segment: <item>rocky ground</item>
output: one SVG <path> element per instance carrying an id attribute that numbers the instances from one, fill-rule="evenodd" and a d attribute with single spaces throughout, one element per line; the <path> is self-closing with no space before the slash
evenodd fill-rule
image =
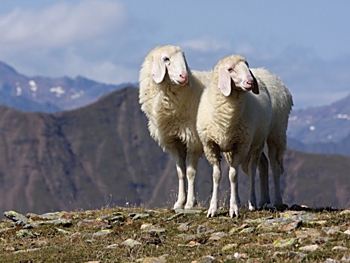
<path id="1" fill-rule="evenodd" d="M 161 209 L 149 210 L 141 208 L 106 208 L 98 210 L 67 212 L 52 212 L 39 215 L 31 213 L 24 215 L 11 211 L 4 212 L 4 218 L 0 224 L 0 262 L 82 262 L 86 263 L 119 262 L 141 262 L 145 263 L 180 262 L 200 262 L 204 263 L 215 262 L 350 262 L 350 210 L 334 211 L 330 209 L 311 209 L 299 206 L 293 206 L 288 210 L 281 212 L 264 210 L 251 212 L 243 208 L 239 218 L 229 218 L 227 210 L 222 209 L 217 217 L 207 218 L 204 209 L 174 211 L 170 209 Z"/>

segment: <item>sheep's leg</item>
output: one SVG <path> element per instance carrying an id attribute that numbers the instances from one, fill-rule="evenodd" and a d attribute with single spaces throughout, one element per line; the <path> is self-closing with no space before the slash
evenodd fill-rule
<path id="1" fill-rule="evenodd" d="M 269 147 L 269 155 L 273 177 L 274 183 L 274 206 L 277 207 L 282 206 L 283 204 L 281 192 L 280 181 L 280 177 L 283 172 L 283 163 L 282 154 L 278 153 L 278 150 L 273 147 Z"/>
<path id="2" fill-rule="evenodd" d="M 178 176 L 178 195 L 176 203 L 174 205 L 174 209 L 179 209 L 183 208 L 186 201 L 185 179 L 185 169 L 186 164 L 185 163 L 186 157 L 186 153 L 184 147 L 177 145 L 178 146 L 173 148 L 171 152 L 174 159 L 176 163 L 176 168 Z"/>
<path id="3" fill-rule="evenodd" d="M 221 172 L 220 163 L 218 163 L 213 165 L 213 190 L 209 208 L 207 215 L 207 217 L 213 217 L 217 214 L 218 200 L 218 195 L 219 185 L 221 178 Z"/>
<path id="4" fill-rule="evenodd" d="M 196 203 L 195 192 L 195 177 L 197 168 L 198 160 L 200 156 L 201 155 L 195 154 L 189 154 L 189 156 L 187 162 L 187 168 L 186 172 L 188 184 L 187 201 L 184 209 L 188 209 L 193 208 Z"/>
<path id="5" fill-rule="evenodd" d="M 263 152 L 260 158 L 259 164 L 259 168 L 260 188 L 260 200 L 259 207 L 264 207 L 265 205 L 270 203 L 269 189 L 268 170 L 268 160 L 264 152 Z"/>
<path id="6" fill-rule="evenodd" d="M 252 158 L 252 159 L 249 164 L 248 168 L 248 172 L 250 180 L 250 196 L 248 202 L 249 209 L 250 211 L 254 211 L 255 210 L 257 206 L 256 203 L 255 184 L 255 178 L 257 166 L 257 162 L 255 158 Z"/>
<path id="7" fill-rule="evenodd" d="M 235 165 L 236 166 L 230 165 L 229 172 L 229 176 L 231 192 L 230 197 L 230 207 L 229 214 L 232 219 L 236 214 L 237 218 L 239 215 L 239 205 L 240 201 L 238 193 L 238 167 L 239 166 Z"/>
<path id="8" fill-rule="evenodd" d="M 212 176 L 213 180 L 213 188 L 212 195 L 209 208 L 208 210 L 207 217 L 212 217 L 216 215 L 218 206 L 218 198 L 219 184 L 221 179 L 220 156 L 220 149 L 218 145 L 213 142 L 208 142 L 207 144 L 203 144 L 204 148 L 205 156 L 206 154 L 207 159 L 212 166 L 213 168 L 213 172 Z"/>

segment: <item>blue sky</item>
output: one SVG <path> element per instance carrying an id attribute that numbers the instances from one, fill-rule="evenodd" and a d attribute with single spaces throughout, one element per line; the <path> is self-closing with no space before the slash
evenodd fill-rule
<path id="1" fill-rule="evenodd" d="M 296 109 L 329 104 L 350 94 L 350 17 L 348 13 L 350 9 L 350 1 L 346 0 L 331 1 L 325 0 L 244 1 L 228 0 L 213 1 L 193 0 L 189 1 L 133 0 L 124 1 L 112 0 L 72 0 L 68 1 L 50 0 L 14 0 L 2 2 L 0 13 L 0 60 L 12 66 L 19 72 L 29 76 L 70 77 L 83 76 L 100 82 L 118 84 L 125 82 L 137 82 L 140 66 L 146 54 L 156 45 L 171 44 L 180 45 L 185 52 L 190 68 L 200 70 L 211 70 L 222 57 L 235 53 L 240 53 L 247 57 L 251 67 L 266 67 L 280 76 L 292 92 Z"/>

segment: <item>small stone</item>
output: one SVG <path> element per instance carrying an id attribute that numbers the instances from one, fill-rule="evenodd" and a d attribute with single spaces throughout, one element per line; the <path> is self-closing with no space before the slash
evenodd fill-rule
<path id="1" fill-rule="evenodd" d="M 343 210 L 341 213 L 340 211 L 340 215 L 350 215 L 350 210 L 348 209 L 347 210 Z"/>
<path id="2" fill-rule="evenodd" d="M 56 227 L 56 231 L 63 234 L 67 235 L 71 235 L 73 233 L 71 232 L 63 229 L 57 228 Z"/>
<path id="3" fill-rule="evenodd" d="M 235 243 L 232 244 L 228 244 L 224 246 L 223 246 L 221 250 L 223 251 L 227 251 L 237 247 L 239 245 Z"/>
<path id="4" fill-rule="evenodd" d="M 135 240 L 128 238 L 130 239 L 128 239 L 121 243 L 122 245 L 127 246 L 132 248 L 138 246 L 142 245 L 141 243 Z"/>
<path id="5" fill-rule="evenodd" d="M 284 225 L 279 229 L 286 232 L 290 232 L 293 231 L 298 228 L 301 227 L 302 223 L 302 222 L 300 219 L 299 221 L 295 221 L 291 223 Z"/>
<path id="6" fill-rule="evenodd" d="M 295 238 L 292 238 L 288 239 L 280 239 L 273 242 L 273 246 L 275 247 L 279 247 L 280 248 L 289 246 L 293 245 L 296 241 L 296 239 Z"/>
<path id="7" fill-rule="evenodd" d="M 243 229 L 238 233 L 243 234 L 248 233 L 252 233 L 256 230 L 255 229 L 254 227 L 249 227 L 244 229 Z"/>
<path id="8" fill-rule="evenodd" d="M 210 236 L 209 240 L 215 240 L 213 241 L 220 240 L 222 238 L 227 236 L 227 233 L 223 232 L 214 232 L 216 233 L 212 233 L 211 238 Z"/>
<path id="9" fill-rule="evenodd" d="M 108 249 L 115 249 L 119 246 L 116 244 L 112 244 L 110 245 L 109 245 L 105 248 Z"/>
<path id="10" fill-rule="evenodd" d="M 180 223 L 180 224 L 177 228 L 179 232 L 186 232 L 190 229 L 189 228 L 190 223 Z"/>
<path id="11" fill-rule="evenodd" d="M 340 261 L 333 259 L 329 258 L 327 259 L 322 263 L 340 263 Z"/>
<path id="12" fill-rule="evenodd" d="M 350 262 L 350 252 L 346 252 L 341 259 L 342 262 Z"/>
<path id="13" fill-rule="evenodd" d="M 332 248 L 333 252 L 335 250 L 348 250 L 348 248 L 343 246 L 336 246 Z"/>
<path id="14" fill-rule="evenodd" d="M 37 236 L 30 231 L 25 229 L 22 229 L 16 232 L 16 236 L 19 238 L 30 237 L 35 237 Z"/>
<path id="15" fill-rule="evenodd" d="M 336 233 L 341 233 L 340 231 L 340 227 L 336 226 L 332 226 L 334 227 L 322 227 L 322 231 L 326 233 L 328 235 L 332 235 Z"/>
<path id="16" fill-rule="evenodd" d="M 247 259 L 248 257 L 249 256 L 245 253 L 241 253 L 235 252 L 234 254 L 234 258 L 237 259 Z"/>
<path id="17" fill-rule="evenodd" d="M 167 258 L 169 255 L 167 254 L 165 254 L 159 257 L 148 257 L 141 259 L 143 260 L 141 260 L 137 262 L 146 263 L 165 263 L 167 262 Z"/>
<path id="18" fill-rule="evenodd" d="M 309 245 L 301 247 L 299 247 L 299 250 L 306 251 L 314 251 L 318 249 L 319 247 L 319 245 L 315 244 L 311 245 Z"/>
<path id="19" fill-rule="evenodd" d="M 147 223 L 143 223 L 145 224 L 142 224 L 140 228 L 142 230 L 149 229 L 154 226 L 152 225 L 154 224 Z"/>
<path id="20" fill-rule="evenodd" d="M 102 230 L 101 230 L 93 234 L 93 237 L 99 237 L 108 235 L 113 233 L 113 230 L 109 229 L 104 229 Z"/>
<path id="21" fill-rule="evenodd" d="M 350 229 L 349 229 L 345 231 L 344 234 L 349 235 L 350 235 Z"/>
<path id="22" fill-rule="evenodd" d="M 197 234 L 206 233 L 210 233 L 215 231 L 213 230 L 212 230 L 208 227 L 207 226 L 199 225 L 197 228 Z"/>

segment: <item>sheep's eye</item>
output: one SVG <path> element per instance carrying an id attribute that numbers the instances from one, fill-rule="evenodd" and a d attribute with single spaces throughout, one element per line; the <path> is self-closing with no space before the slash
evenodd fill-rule
<path id="1" fill-rule="evenodd" d="M 164 57 L 163 60 L 165 62 L 169 62 L 171 60 L 167 57 Z"/>
<path id="2" fill-rule="evenodd" d="M 231 66 L 229 69 L 228 67 L 228 72 L 230 72 L 230 73 L 234 72 L 234 70 Z"/>

